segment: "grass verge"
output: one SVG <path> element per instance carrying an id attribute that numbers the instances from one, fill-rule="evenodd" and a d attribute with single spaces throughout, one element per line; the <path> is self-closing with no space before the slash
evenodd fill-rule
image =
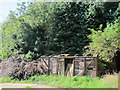
<path id="1" fill-rule="evenodd" d="M 0 78 L 0 82 L 3 83 L 29 83 L 42 84 L 51 86 L 55 87 L 70 88 L 117 88 L 118 86 L 118 74 L 113 74 L 115 75 L 107 75 L 102 78 L 93 78 L 86 76 L 68 77 L 60 76 L 43 75 L 33 76 L 26 80 L 20 80 L 7 77 L 4 77 Z"/>

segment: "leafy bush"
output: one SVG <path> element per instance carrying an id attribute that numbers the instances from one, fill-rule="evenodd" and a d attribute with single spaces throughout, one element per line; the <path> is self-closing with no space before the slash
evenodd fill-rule
<path id="1" fill-rule="evenodd" d="M 85 53 L 87 55 L 89 54 L 95 56 L 95 55 L 99 55 L 99 61 L 100 59 L 99 65 L 99 69 L 104 72 L 103 73 L 105 72 L 105 66 L 107 70 L 111 72 L 111 71 L 116 70 L 118 70 L 119 67 L 116 66 L 118 66 L 115 60 L 120 61 L 114 58 L 117 56 L 120 56 L 118 55 L 117 54 L 118 51 L 119 53 L 120 49 L 120 24 L 118 23 L 116 23 L 112 25 L 108 25 L 103 31 L 99 30 L 90 29 L 90 30 L 92 33 L 92 34 L 88 36 L 91 40 L 92 42 L 87 46 L 88 48 Z M 102 63 L 103 62 L 105 63 Z"/>
<path id="2" fill-rule="evenodd" d="M 89 35 L 89 39 L 90 38 L 92 42 L 90 43 L 88 47 L 89 47 L 89 51 L 88 49 L 86 53 L 89 53 L 93 55 L 99 54 L 99 55 L 102 59 L 103 60 L 107 61 L 111 61 L 115 55 L 117 51 L 120 51 L 120 44 L 119 46 L 120 42 L 120 27 L 119 23 L 115 23 L 117 24 L 114 24 L 110 26 L 108 25 L 103 31 L 103 32 L 99 30 L 97 31 L 93 29 L 90 29 L 90 30 L 92 33 L 93 34 Z"/>

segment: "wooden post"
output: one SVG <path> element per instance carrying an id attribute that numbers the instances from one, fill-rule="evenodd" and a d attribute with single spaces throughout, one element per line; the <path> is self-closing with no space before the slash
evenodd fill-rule
<path id="1" fill-rule="evenodd" d="M 58 58 L 56 56 L 56 75 L 58 75 Z"/>
<path id="2" fill-rule="evenodd" d="M 75 61 L 73 59 L 73 77 L 75 74 Z"/>
<path id="3" fill-rule="evenodd" d="M 65 76 L 65 59 L 64 57 L 63 64 L 63 73 Z"/>
<path id="4" fill-rule="evenodd" d="M 94 60 L 94 66 L 92 76 L 93 78 L 98 76 L 98 57 L 95 57 Z"/>
<path id="5" fill-rule="evenodd" d="M 50 75 L 50 57 L 48 57 L 48 75 Z"/>
<path id="6" fill-rule="evenodd" d="M 84 75 L 86 75 L 86 58 L 84 58 Z"/>

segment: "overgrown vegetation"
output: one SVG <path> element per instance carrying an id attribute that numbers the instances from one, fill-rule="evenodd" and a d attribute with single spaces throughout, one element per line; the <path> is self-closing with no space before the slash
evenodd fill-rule
<path id="1" fill-rule="evenodd" d="M 89 46 L 90 51 L 88 52 L 91 54 L 99 54 L 99 55 L 102 59 L 107 61 L 111 61 L 112 59 L 115 55 L 117 51 L 120 51 L 120 44 L 119 46 L 120 40 L 120 27 L 119 23 L 115 23 L 117 24 L 113 24 L 112 26 L 107 26 L 103 31 L 103 32 L 100 30 L 96 31 L 96 30 L 91 29 L 92 34 L 90 35 L 89 36 L 89 37 L 92 41 Z"/>
<path id="2" fill-rule="evenodd" d="M 58 2 L 54 2 L 50 3 L 46 2 L 36 2 L 28 3 L 22 2 L 24 3 L 18 3 L 18 7 L 16 11 L 11 11 L 8 17 L 7 21 L 4 22 L 1 27 L 2 31 L 2 49 L 0 49 L 2 52 L 1 59 L 5 59 L 12 55 L 17 54 L 25 54 L 30 53 L 29 55 L 31 60 L 35 60 L 39 58 L 40 55 L 49 54 L 58 54 L 65 53 L 74 54 L 78 54 L 82 55 L 84 53 L 84 49 L 83 47 L 87 45 L 91 41 L 86 37 L 91 33 L 88 29 L 88 28 L 92 28 L 96 30 L 98 30 L 99 27 L 101 23 L 103 26 L 101 30 L 102 31 L 107 25 L 107 23 L 112 23 L 119 18 L 119 3 L 115 2 L 113 3 L 109 2 L 93 3 L 87 3 L 81 2 L 77 3 L 73 2 L 63 2 L 65 3 Z M 112 7 L 108 7 L 111 5 L 112 3 Z"/>
<path id="3" fill-rule="evenodd" d="M 92 41 L 88 46 L 88 48 L 86 52 L 86 54 L 96 55 L 96 54 L 99 55 L 99 60 L 102 61 L 110 62 L 112 66 L 109 66 L 109 69 L 114 70 L 118 69 L 119 72 L 119 67 L 116 66 L 119 65 L 119 61 L 117 60 L 120 60 L 119 56 L 120 54 L 117 52 L 120 52 L 120 44 L 119 46 L 120 42 L 120 24 L 118 23 L 116 23 L 112 25 L 108 25 L 103 31 L 99 30 L 90 29 L 92 33 L 93 34 L 89 35 L 89 37 Z M 101 66 L 100 66 L 101 68 L 103 67 Z M 117 58 L 116 60 L 114 59 Z M 104 68 L 103 70 L 105 70 Z"/>
<path id="4" fill-rule="evenodd" d="M 55 87 L 70 88 L 102 88 L 100 87 L 105 88 L 118 88 L 118 74 L 114 74 L 116 75 L 108 75 L 103 78 L 93 78 L 85 76 L 79 77 L 81 76 L 77 77 L 71 77 L 69 78 L 61 76 L 53 76 L 43 75 L 30 77 L 28 80 L 24 80 L 18 81 L 20 80 L 5 77 L 1 78 L 0 77 L 0 82 L 5 83 L 32 83 L 43 84 Z"/>
<path id="5" fill-rule="evenodd" d="M 66 53 L 76 55 L 74 54 L 85 55 L 94 55 L 98 54 L 100 63 L 103 62 L 100 65 L 104 72 L 105 66 L 108 66 L 107 69 L 120 71 L 119 67 L 120 67 L 119 63 L 120 47 L 119 42 L 120 44 L 120 19 L 120 3 L 118 2 L 86 2 L 52 2 L 21 2 L 23 3 L 18 3 L 18 8 L 16 8 L 16 11 L 10 11 L 10 12 L 5 22 L 2 23 L 0 32 L 1 30 L 0 38 L 2 39 L 0 45 L 1 46 L 0 51 L 0 60 L 4 60 L 13 55 L 20 54 L 22 54 L 22 58 L 28 61 L 38 60 L 41 55 L 59 54 L 63 53 L 62 54 Z M 89 48 L 84 48 L 87 46 Z M 88 29 L 91 28 L 91 30 Z"/>

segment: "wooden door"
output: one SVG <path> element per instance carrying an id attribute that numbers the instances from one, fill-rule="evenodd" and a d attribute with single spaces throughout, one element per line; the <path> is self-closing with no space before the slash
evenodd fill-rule
<path id="1" fill-rule="evenodd" d="M 90 76 L 94 76 L 94 78 L 97 74 L 96 75 L 97 71 L 97 68 L 95 67 L 99 66 L 97 64 L 97 59 L 93 57 L 81 57 L 83 58 L 79 57 L 81 58 L 77 57 L 79 58 L 75 58 L 75 60 L 73 60 L 74 68 L 73 75 L 76 76 L 84 76 L 85 75 Z"/>

